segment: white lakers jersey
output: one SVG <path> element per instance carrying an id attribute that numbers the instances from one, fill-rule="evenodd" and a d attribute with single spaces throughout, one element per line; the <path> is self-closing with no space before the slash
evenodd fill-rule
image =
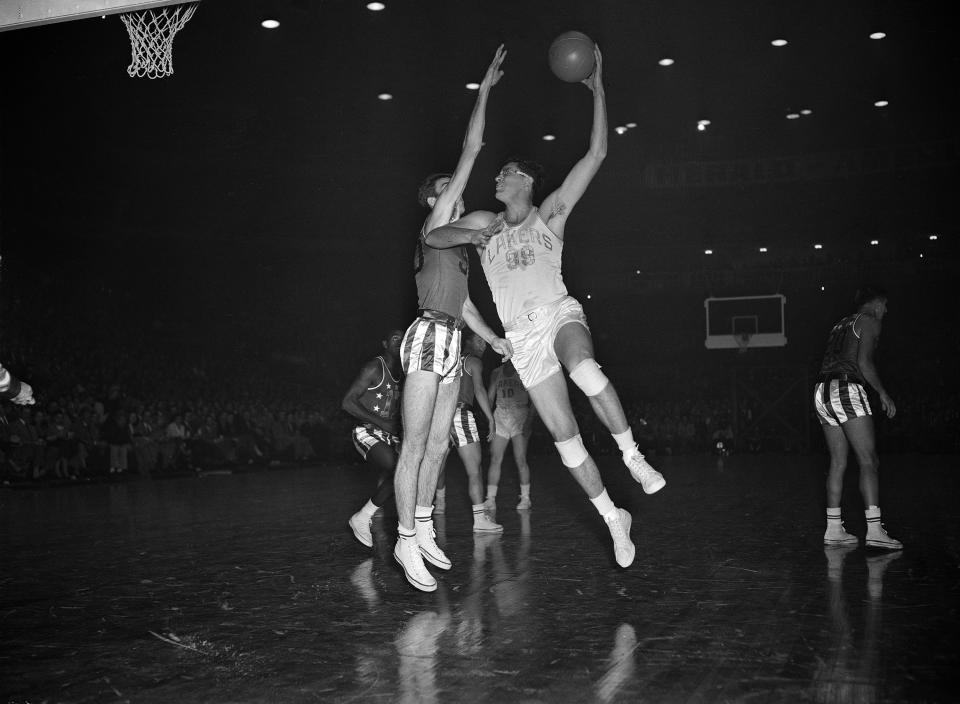
<path id="1" fill-rule="evenodd" d="M 526 312 L 543 305 L 554 302 L 567 295 L 561 272 L 563 241 L 552 232 L 541 219 L 537 208 L 533 208 L 524 221 L 515 226 L 505 226 L 501 232 L 490 239 L 480 256 L 481 262 L 501 321 L 506 324 Z M 503 221 L 503 212 L 496 219 Z"/>

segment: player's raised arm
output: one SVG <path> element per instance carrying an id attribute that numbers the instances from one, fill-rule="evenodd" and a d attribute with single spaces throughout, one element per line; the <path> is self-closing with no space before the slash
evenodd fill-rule
<path id="1" fill-rule="evenodd" d="M 880 335 L 882 323 L 877 319 L 865 314 L 861 319 L 861 339 L 857 362 L 863 377 L 877 393 L 880 398 L 882 408 L 890 419 L 896 414 L 895 404 L 883 386 L 876 368 L 873 358 L 875 349 Z"/>
<path id="2" fill-rule="evenodd" d="M 507 54 L 502 43 L 497 49 L 491 62 L 479 87 L 477 100 L 470 118 L 460 158 L 448 184 L 438 196 L 423 231 L 428 232 L 439 225 L 447 224 L 452 219 L 460 215 L 456 210 L 483 142 L 483 135 L 485 124 L 485 112 L 490 91 L 504 73 L 499 69 Z M 454 246 L 470 242 L 459 242 L 446 246 Z M 427 244 L 431 246 L 437 246 L 428 239 Z"/>
<path id="3" fill-rule="evenodd" d="M 559 188 L 545 198 L 540 207 L 541 216 L 552 231 L 562 238 L 566 220 L 570 212 L 580 199 L 600 167 L 607 153 L 608 129 L 604 89 L 602 82 L 602 59 L 599 47 L 595 47 L 595 68 L 591 76 L 583 81 L 593 93 L 593 123 L 588 152 L 574 166 L 568 174 Z"/>

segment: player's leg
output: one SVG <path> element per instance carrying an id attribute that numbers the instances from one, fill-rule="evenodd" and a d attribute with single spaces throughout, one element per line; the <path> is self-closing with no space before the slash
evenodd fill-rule
<path id="1" fill-rule="evenodd" d="M 435 404 L 419 474 L 415 508 L 416 538 L 421 554 L 428 562 L 442 569 L 451 569 L 451 562 L 436 543 L 432 515 L 432 502 L 435 495 L 439 473 L 448 453 L 450 430 L 458 397 L 460 378 L 456 377 L 452 382 L 439 384 L 435 399 Z"/>
<path id="2" fill-rule="evenodd" d="M 532 506 L 530 496 L 531 481 L 530 476 L 530 469 L 527 460 L 527 452 L 529 441 L 529 435 L 522 431 L 511 438 L 513 455 L 518 471 L 518 478 L 520 486 L 520 500 L 517 506 L 517 510 L 529 510 Z"/>
<path id="3" fill-rule="evenodd" d="M 642 485 L 645 493 L 652 494 L 666 486 L 663 476 L 650 466 L 638 449 L 616 391 L 595 360 L 592 339 L 586 327 L 579 322 L 567 322 L 558 330 L 554 343 L 554 348 L 559 360 L 568 371 L 571 379 L 586 395 L 596 415 L 611 433 L 622 453 L 623 460 L 636 480 Z"/>
<path id="4" fill-rule="evenodd" d="M 627 567 L 632 563 L 636 550 L 628 535 L 632 519 L 628 512 L 615 506 L 605 490 L 597 466 L 584 447 L 570 402 L 566 382 L 561 371 L 557 371 L 542 381 L 528 388 L 529 395 L 548 431 L 554 439 L 555 444 L 563 462 L 605 521 L 613 537 L 616 559 L 620 566 Z"/>
<path id="5" fill-rule="evenodd" d="M 888 535 L 881 521 L 881 511 L 879 505 L 879 486 L 878 473 L 879 461 L 875 445 L 875 435 L 872 416 L 866 415 L 851 418 L 841 426 L 858 461 L 860 472 L 859 488 L 866 508 L 865 513 L 867 523 L 866 546 L 896 550 L 903 549 L 901 543 Z"/>
<path id="6" fill-rule="evenodd" d="M 449 458 L 449 448 L 447 454 L 441 466 L 437 482 L 437 486 L 433 501 L 433 513 L 439 515 L 445 514 L 445 503 L 446 491 L 445 482 L 447 467 L 447 461 Z"/>
<path id="7" fill-rule="evenodd" d="M 481 446 L 478 436 L 477 441 L 458 447 L 458 453 L 466 471 L 468 479 L 468 489 L 472 505 L 473 529 L 474 533 L 498 533 L 503 531 L 503 527 L 492 520 L 485 509 L 481 468 L 482 455 Z"/>
<path id="8" fill-rule="evenodd" d="M 437 401 L 440 378 L 438 374 L 422 370 L 415 370 L 407 372 L 402 399 L 402 411 L 404 435 L 394 479 L 395 498 L 398 512 L 399 536 L 394 551 L 394 558 L 402 567 L 406 577 L 412 586 L 423 591 L 434 591 L 437 587 L 436 581 L 425 567 L 416 536 L 416 525 L 415 514 L 421 468 L 427 448 L 435 406 Z M 435 487 L 436 477 L 435 473 L 433 479 Z"/>
<path id="9" fill-rule="evenodd" d="M 839 425 L 832 425 L 824 423 L 822 427 L 830 458 L 826 481 L 826 518 L 827 524 L 823 540 L 825 545 L 853 545 L 858 543 L 857 537 L 850 534 L 844 529 L 841 514 L 841 504 L 843 484 L 849 450 L 849 446 L 844 432 Z"/>
<path id="10" fill-rule="evenodd" d="M 486 497 L 484 502 L 487 510 L 493 513 L 496 511 L 496 499 L 502 468 L 502 464 L 507 446 L 510 442 L 509 437 L 500 434 L 499 426 L 490 445 L 490 462 L 487 476 Z"/>
<path id="11" fill-rule="evenodd" d="M 407 374 L 404 384 L 404 392 L 402 398 L 403 440 L 394 478 L 394 484 L 399 524 L 404 531 L 413 529 L 421 466 L 424 462 L 431 430 L 435 406 L 437 402 L 440 377 L 435 373 L 417 370 Z M 437 479 L 434 471 L 433 479 L 434 485 Z"/>
<path id="12" fill-rule="evenodd" d="M 386 442 L 377 442 L 366 450 L 365 461 L 376 468 L 386 479 L 380 483 L 374 494 L 359 511 L 351 516 L 348 523 L 358 541 L 368 547 L 373 547 L 373 541 L 370 523 L 375 512 L 380 509 L 393 493 L 393 473 L 396 467 L 397 455 L 393 448 Z"/>

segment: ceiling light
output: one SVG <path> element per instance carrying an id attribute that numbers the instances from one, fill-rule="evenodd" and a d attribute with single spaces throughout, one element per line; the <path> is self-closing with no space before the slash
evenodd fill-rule
<path id="1" fill-rule="evenodd" d="M 706 129 L 712 122 L 708 119 L 700 119 L 697 123 L 697 127 L 698 131 L 705 131 Z"/>
<path id="2" fill-rule="evenodd" d="M 812 114 L 812 110 L 808 108 L 804 109 L 803 108 L 800 112 L 801 115 L 807 116 Z"/>
<path id="3" fill-rule="evenodd" d="M 885 38 L 886 36 L 885 32 L 879 31 L 878 32 L 874 32 L 869 35 L 869 39 L 877 40 Z"/>
<path id="4" fill-rule="evenodd" d="M 813 245 L 814 249 L 821 250 L 823 247 L 823 245 L 818 243 Z"/>
<path id="5" fill-rule="evenodd" d="M 637 123 L 635 122 L 627 122 L 625 126 L 630 129 L 637 127 Z"/>
<path id="6" fill-rule="evenodd" d="M 474 82 L 470 82 L 465 85 L 465 87 L 469 90 L 478 90 L 480 86 L 479 85 L 479 84 Z"/>
<path id="7" fill-rule="evenodd" d="M 379 100 L 386 101 L 392 100 L 393 96 L 389 93 L 382 93 L 377 96 Z"/>
<path id="8" fill-rule="evenodd" d="M 758 252 L 765 253 L 769 250 L 765 247 L 760 247 Z"/>
<path id="9" fill-rule="evenodd" d="M 713 250 L 711 249 L 705 249 L 704 252 L 705 255 L 711 255 L 713 254 Z"/>
<path id="10" fill-rule="evenodd" d="M 662 66 L 670 66 L 674 64 L 674 59 L 667 57 L 659 59 L 658 64 Z"/>
<path id="11" fill-rule="evenodd" d="M 380 11 L 385 9 L 385 4 L 381 2 L 370 2 L 366 4 L 366 8 L 372 11 Z"/>
<path id="12" fill-rule="evenodd" d="M 879 107 L 885 107 L 889 105 L 889 101 L 885 99 L 879 99 L 874 102 L 874 106 Z"/>
<path id="13" fill-rule="evenodd" d="M 279 22 L 274 19 L 266 19 L 261 22 L 261 27 L 268 29 L 274 29 L 279 27 Z"/>
<path id="14" fill-rule="evenodd" d="M 938 240 L 938 235 L 934 234 L 930 234 L 932 235 L 929 235 L 929 240 L 934 241 Z"/>
<path id="15" fill-rule="evenodd" d="M 771 41 L 771 44 L 776 47 L 782 47 L 787 45 L 788 44 L 787 40 L 783 39 L 775 39 Z"/>
<path id="16" fill-rule="evenodd" d="M 553 141 L 556 139 L 555 135 L 551 134 L 546 134 L 541 138 L 545 141 Z"/>
<path id="17" fill-rule="evenodd" d="M 873 240 L 871 240 L 870 243 L 871 246 L 875 246 L 879 245 L 879 240 L 875 239 Z"/>
<path id="18" fill-rule="evenodd" d="M 795 112 L 791 112 L 786 114 L 786 119 L 791 120 L 799 119 L 800 115 L 800 114 Z"/>
<path id="19" fill-rule="evenodd" d="M 624 126 L 618 126 L 614 128 L 618 135 L 619 134 L 623 135 L 622 134 L 626 133 L 628 128 Z"/>

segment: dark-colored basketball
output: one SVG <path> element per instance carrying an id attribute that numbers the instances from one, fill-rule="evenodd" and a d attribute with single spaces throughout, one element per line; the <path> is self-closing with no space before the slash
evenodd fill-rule
<path id="1" fill-rule="evenodd" d="M 581 81 L 590 76 L 595 67 L 594 42 L 586 35 L 577 31 L 571 31 L 560 35 L 552 42 L 548 54 L 549 65 L 553 73 L 563 81 L 572 83 Z"/>

